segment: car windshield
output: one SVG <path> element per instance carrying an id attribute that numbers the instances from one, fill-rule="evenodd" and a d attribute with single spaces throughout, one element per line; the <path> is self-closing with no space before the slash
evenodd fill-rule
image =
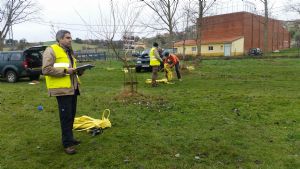
<path id="1" fill-rule="evenodd" d="M 141 53 L 144 54 L 149 54 L 150 49 L 146 49 L 148 50 L 145 50 Z"/>
<path id="2" fill-rule="evenodd" d="M 144 50 L 141 55 L 141 57 L 149 57 L 149 53 L 150 49 L 146 49 L 148 50 Z"/>

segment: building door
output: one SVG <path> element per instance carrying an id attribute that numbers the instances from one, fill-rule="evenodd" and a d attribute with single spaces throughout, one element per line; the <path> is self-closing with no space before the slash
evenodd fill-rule
<path id="1" fill-rule="evenodd" d="M 224 44 L 224 56 L 229 57 L 227 56 L 231 56 L 231 44 Z"/>

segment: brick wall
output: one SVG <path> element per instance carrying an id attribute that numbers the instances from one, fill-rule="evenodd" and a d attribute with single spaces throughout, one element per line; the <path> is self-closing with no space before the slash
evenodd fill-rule
<path id="1" fill-rule="evenodd" d="M 222 37 L 231 37 L 244 36 L 245 40 L 244 47 L 246 53 L 249 48 L 255 48 L 257 47 L 263 49 L 264 43 L 264 27 L 263 23 L 264 21 L 264 17 L 245 12 L 234 13 L 221 15 L 212 16 L 203 18 L 202 39 L 206 39 Z M 289 33 L 283 26 L 282 22 L 278 20 L 272 19 L 270 17 L 268 27 L 268 51 L 278 50 L 290 47 L 290 37 Z"/>

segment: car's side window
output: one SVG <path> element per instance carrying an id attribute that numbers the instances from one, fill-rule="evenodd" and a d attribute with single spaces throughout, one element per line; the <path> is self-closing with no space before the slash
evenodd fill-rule
<path id="1" fill-rule="evenodd" d="M 9 59 L 9 53 L 4 53 L 2 54 L 3 58 L 3 61 L 8 61 Z"/>
<path id="2" fill-rule="evenodd" d="M 0 53 L 0 61 L 3 61 L 3 55 L 4 54 Z"/>
<path id="3" fill-rule="evenodd" d="M 21 53 L 12 53 L 11 57 L 10 58 L 11 61 L 16 61 L 21 60 Z"/>

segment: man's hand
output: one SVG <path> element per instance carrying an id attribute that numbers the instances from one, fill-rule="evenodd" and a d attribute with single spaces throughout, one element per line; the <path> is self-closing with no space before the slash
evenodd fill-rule
<path id="1" fill-rule="evenodd" d="M 66 72 L 66 73 L 71 75 L 75 73 L 76 69 L 72 68 L 68 68 Z"/>

